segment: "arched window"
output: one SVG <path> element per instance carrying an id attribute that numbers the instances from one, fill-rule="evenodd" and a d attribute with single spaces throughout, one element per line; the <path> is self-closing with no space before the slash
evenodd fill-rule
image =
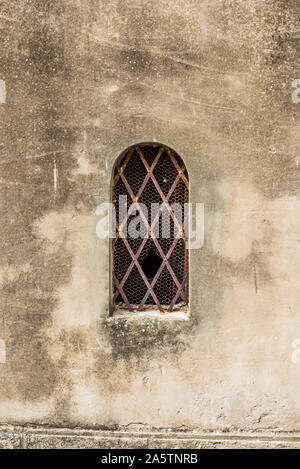
<path id="1" fill-rule="evenodd" d="M 165 145 L 154 143 L 144 143 L 131 147 L 121 154 L 114 167 L 112 194 L 115 211 L 116 236 L 112 241 L 113 306 L 115 310 L 124 309 L 132 311 L 153 310 L 170 312 L 188 308 L 188 270 L 189 266 L 187 244 L 184 227 L 184 208 L 189 199 L 189 186 L 187 170 L 180 156 Z"/>

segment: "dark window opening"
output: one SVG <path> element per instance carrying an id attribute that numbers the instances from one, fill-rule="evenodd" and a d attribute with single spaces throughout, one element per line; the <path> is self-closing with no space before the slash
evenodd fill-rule
<path id="1" fill-rule="evenodd" d="M 141 266 L 144 273 L 149 281 L 151 280 L 152 281 L 160 267 L 163 261 L 161 257 L 157 255 L 153 249 L 151 249 L 147 255 L 143 260 L 141 263 Z"/>
<path id="2" fill-rule="evenodd" d="M 148 143 L 134 146 L 125 151 L 119 158 L 115 166 L 113 184 L 113 201 L 115 205 L 116 219 L 116 237 L 112 242 L 113 296 L 114 308 L 134 310 L 156 309 L 162 312 L 178 310 L 184 308 L 188 305 L 188 253 L 184 228 L 184 204 L 189 201 L 189 191 L 188 174 L 182 159 L 172 150 L 164 145 Z M 134 219 L 137 213 L 140 221 L 136 223 L 135 228 L 141 235 L 137 237 L 131 237 L 129 232 L 123 231 L 125 225 L 129 226 Z M 127 211 L 122 212 L 119 205 L 120 195 L 127 201 Z M 153 203 L 162 208 L 153 217 Z M 135 203 L 138 207 L 136 212 L 130 212 L 130 206 Z M 165 223 L 164 213 L 169 216 L 169 225 Z M 176 203 L 182 210 L 171 209 Z M 169 229 L 166 236 L 165 229 Z"/>

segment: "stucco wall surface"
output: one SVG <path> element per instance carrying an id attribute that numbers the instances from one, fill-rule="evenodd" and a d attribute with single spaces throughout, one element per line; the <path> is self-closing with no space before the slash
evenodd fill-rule
<path id="1" fill-rule="evenodd" d="M 7 92 L 0 105 L 0 180 L 1 200 L 0 335 L 2 350 L 0 369 L 0 422 L 10 424 L 37 424 L 57 427 L 112 428 L 137 424 L 160 429 L 197 429 L 203 431 L 271 431 L 294 432 L 300 431 L 300 366 L 296 341 L 300 336 L 300 249 L 300 184 L 300 105 L 292 100 L 292 82 L 300 77 L 299 42 L 300 1 L 296 0 L 55 0 L 1 0 L 0 5 L 0 76 Z M 112 168 L 119 154 L 131 144 L 153 140 L 173 147 L 184 160 L 189 171 L 192 202 L 205 203 L 205 242 L 201 249 L 190 251 L 190 319 L 137 316 L 109 319 L 109 242 L 96 236 L 96 206 L 109 200 Z"/>

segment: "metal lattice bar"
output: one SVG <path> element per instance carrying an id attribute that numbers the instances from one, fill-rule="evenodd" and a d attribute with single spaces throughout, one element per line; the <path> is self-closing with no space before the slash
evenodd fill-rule
<path id="1" fill-rule="evenodd" d="M 113 185 L 114 190 L 121 180 L 132 203 L 121 223 L 116 222 L 117 234 L 113 242 L 113 249 L 116 249 L 116 240 L 121 239 L 129 256 L 127 262 L 128 266 L 120 282 L 115 273 L 116 264 L 119 260 L 114 257 L 114 272 L 113 276 L 115 291 L 113 298 L 114 303 L 120 295 L 129 311 L 139 310 L 143 308 L 149 297 L 151 297 L 159 311 L 172 311 L 180 297 L 186 306 L 188 302 L 187 292 L 188 270 L 188 254 L 185 248 L 184 258 L 175 263 L 171 260 L 180 239 L 186 242 L 183 224 L 179 222 L 169 204 L 170 199 L 176 191 L 181 190 L 181 203 L 187 198 L 189 185 L 184 164 L 178 162 L 179 157 L 176 158 L 171 150 L 164 146 L 159 146 L 156 154 L 148 163 L 144 153 L 151 145 L 143 145 L 144 151 L 139 144 L 126 152 L 125 157 L 117 164 Z M 142 239 L 135 254 L 127 239 L 120 235 L 133 210 L 133 207 L 138 209 L 139 214 L 149 236 Z M 155 235 L 155 228 L 165 207 L 178 230 L 177 236 L 172 241 L 167 253 L 165 254 L 160 241 Z M 151 180 L 162 202 L 158 212 L 153 221 L 149 223 L 139 204 L 141 198 L 150 180 Z M 150 283 L 144 272 L 139 259 L 145 247 L 152 241 L 162 261 Z M 159 298 L 163 294 L 159 291 L 157 295 L 154 290 L 163 272 L 166 267 L 177 290 L 169 304 L 164 306 Z M 130 284 L 133 266 L 135 266 L 147 290 L 137 305 L 129 301 L 124 290 L 130 291 L 136 286 L 126 287 L 126 282 Z M 146 171 L 146 175 L 142 178 L 141 183 L 137 191 L 133 190 L 128 181 L 125 173 L 129 171 L 130 164 L 134 155 L 138 155 Z M 170 164 L 174 166 L 168 171 L 173 174 L 176 168 L 176 174 L 166 196 L 161 188 L 154 172 L 163 155 L 165 159 L 161 165 L 163 169 Z M 173 269 L 182 270 L 184 265 L 184 276 L 183 281 L 179 281 Z M 135 158 L 136 167 L 132 162 L 132 170 L 141 172 L 141 168 L 137 169 L 138 162 Z M 184 190 L 178 186 L 181 180 L 184 184 Z M 135 179 L 131 177 L 131 181 L 136 185 Z M 149 205 L 152 200 L 148 200 Z"/>

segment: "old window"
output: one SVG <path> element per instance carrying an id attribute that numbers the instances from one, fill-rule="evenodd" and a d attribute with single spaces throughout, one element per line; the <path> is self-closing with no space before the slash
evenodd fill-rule
<path id="1" fill-rule="evenodd" d="M 116 236 L 112 241 L 113 309 L 125 309 L 131 311 L 154 310 L 170 312 L 188 308 L 188 253 L 184 225 L 184 208 L 189 196 L 188 174 L 182 159 L 171 149 L 163 145 L 155 143 L 143 143 L 127 149 L 119 158 L 114 169 L 112 193 L 115 213 Z"/>

